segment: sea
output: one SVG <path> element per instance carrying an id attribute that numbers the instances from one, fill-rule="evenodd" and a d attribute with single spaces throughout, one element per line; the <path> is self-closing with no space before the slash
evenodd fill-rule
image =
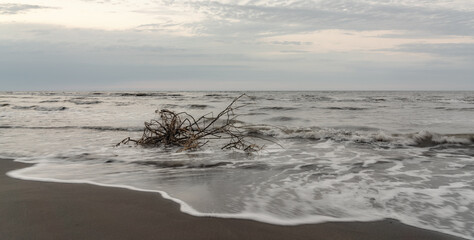
<path id="1" fill-rule="evenodd" d="M 9 172 L 10 177 L 29 180 L 74 183 L 85 183 L 143 191 L 155 192 L 180 204 L 181 211 L 197 216 L 252 219 L 273 224 L 292 225 L 312 223 L 350 221 L 374 221 L 384 219 L 395 219 L 406 224 L 474 240 L 474 91 L 447 92 L 399 91 L 325 91 L 257 92 L 244 92 L 0 92 L 0 157 L 35 164 L 30 167 Z M 226 140 L 218 140 L 192 151 L 180 151 L 172 147 L 143 147 L 132 143 L 115 146 L 126 137 L 141 138 L 145 122 L 158 118 L 156 110 L 164 109 L 199 116 L 207 114 L 215 116 L 237 97 L 243 93 L 247 95 L 238 101 L 246 106 L 235 110 L 239 124 L 247 126 L 263 148 L 255 153 L 220 149 Z"/>

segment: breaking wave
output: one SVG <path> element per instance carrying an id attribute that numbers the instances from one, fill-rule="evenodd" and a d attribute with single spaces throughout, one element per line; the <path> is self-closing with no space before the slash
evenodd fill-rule
<path id="1" fill-rule="evenodd" d="M 361 110 L 367 110 L 368 108 L 352 107 L 328 107 L 324 109 L 333 110 L 348 110 L 352 111 Z"/>
<path id="2" fill-rule="evenodd" d="M 74 99 L 70 100 L 66 100 L 69 102 L 73 103 L 77 105 L 90 105 L 102 103 L 102 101 L 96 100 L 85 100 Z"/>
<path id="3" fill-rule="evenodd" d="M 114 95 L 129 97 L 152 97 L 156 96 L 163 97 L 179 97 L 183 96 L 182 94 L 170 93 L 166 93 L 160 92 L 148 93 L 139 92 L 135 93 L 115 93 Z"/>
<path id="4" fill-rule="evenodd" d="M 48 107 L 33 105 L 31 106 L 13 106 L 12 109 L 21 110 L 28 110 L 45 111 L 63 111 L 69 108 L 63 106 L 55 107 Z"/>
<path id="5" fill-rule="evenodd" d="M 348 141 L 357 143 L 378 144 L 389 144 L 393 146 L 404 146 L 425 147 L 429 147 L 446 144 L 474 145 L 474 133 L 458 134 L 440 134 L 422 130 L 418 132 L 406 134 L 394 133 L 390 133 L 383 131 L 357 131 L 345 129 L 340 129 L 328 128 L 324 129 L 318 128 L 281 128 L 277 129 L 273 128 L 271 129 L 257 129 L 258 132 L 272 137 L 284 139 L 294 139 L 323 140 L 331 140 L 339 142 Z"/>
<path id="6" fill-rule="evenodd" d="M 256 109 L 256 111 L 287 111 L 296 110 L 299 108 L 289 107 L 283 107 L 275 106 L 273 107 L 265 107 Z"/>
<path id="7" fill-rule="evenodd" d="M 2 125 L 0 128 L 9 129 L 84 129 L 88 130 L 107 131 L 120 131 L 133 132 L 142 131 L 143 129 L 144 128 L 128 127 L 129 128 L 123 127 L 99 126 L 47 126 L 43 127 L 39 126 L 18 126 Z"/>
<path id="8" fill-rule="evenodd" d="M 203 109 L 210 108 L 211 106 L 203 104 L 191 104 L 187 106 L 188 108 L 193 109 Z"/>
<path id="9" fill-rule="evenodd" d="M 182 161 L 136 161 L 133 163 L 144 165 L 153 166 L 161 168 L 198 168 L 196 169 L 203 168 L 212 168 L 232 164 L 232 162 L 228 161 L 209 162 L 203 161 L 198 162 Z"/>

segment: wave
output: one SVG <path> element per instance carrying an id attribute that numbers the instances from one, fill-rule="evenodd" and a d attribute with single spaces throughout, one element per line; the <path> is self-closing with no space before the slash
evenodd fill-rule
<path id="1" fill-rule="evenodd" d="M 191 109 L 205 109 L 210 107 L 212 106 L 201 104 L 193 104 L 186 106 Z"/>
<path id="2" fill-rule="evenodd" d="M 353 201 L 357 204 L 341 205 L 342 211 L 337 208 L 333 208 L 341 213 L 337 215 L 329 214 L 313 214 L 290 218 L 282 218 L 277 215 L 271 214 L 264 211 L 256 211 L 251 208 L 229 213 L 224 211 L 218 212 L 201 211 L 192 207 L 189 202 L 176 196 L 172 197 L 173 193 L 160 188 L 155 180 L 152 186 L 135 185 L 133 182 L 128 182 L 129 178 L 124 181 L 115 181 L 112 183 L 99 179 L 89 178 L 78 178 L 62 179 L 43 174 L 35 175 L 35 167 L 37 173 L 49 166 L 45 164 L 40 164 L 25 168 L 11 171 L 7 173 L 8 176 L 20 179 L 27 180 L 54 182 L 79 183 L 96 184 L 94 185 L 125 188 L 138 191 L 151 192 L 158 192 L 164 197 L 180 204 L 180 210 L 185 213 L 191 214 L 195 216 L 206 216 L 230 218 L 242 218 L 282 225 L 297 225 L 301 224 L 342 221 L 371 221 L 380 220 L 386 218 L 396 218 L 400 221 L 410 225 L 433 230 L 464 237 L 470 233 L 462 232 L 463 226 L 460 231 L 455 231 L 459 229 L 441 228 L 435 228 L 440 225 L 431 225 L 423 221 L 419 221 L 414 217 L 404 214 L 404 212 L 391 214 L 390 210 L 397 208 L 389 207 L 387 211 L 380 212 L 376 210 L 372 211 L 371 209 L 377 209 L 376 207 L 368 208 L 362 205 L 362 209 L 358 208 L 361 198 L 366 199 L 370 199 L 370 203 L 374 204 L 378 204 L 379 198 L 372 197 L 375 193 L 370 193 L 364 194 L 365 187 L 353 192 L 358 193 L 357 197 Z M 316 170 L 312 177 L 317 177 L 322 174 L 335 174 L 330 172 L 320 171 L 324 166 L 309 163 L 298 167 L 310 171 Z M 268 197 L 264 195 L 256 195 L 264 197 L 257 198 L 262 207 L 266 206 L 266 201 L 279 200 L 277 195 L 272 195 L 270 190 Z M 443 188 L 442 192 L 438 191 L 423 191 L 419 196 L 424 196 L 440 195 L 450 192 Z M 389 196 L 405 196 L 403 195 L 394 195 L 397 193 L 404 193 L 404 191 L 411 195 L 417 195 L 405 190 L 408 188 L 401 187 L 400 190 L 390 192 L 385 190 L 383 193 L 388 193 Z M 336 205 L 341 204 L 341 202 L 336 201 L 342 197 L 331 197 L 335 195 L 327 191 L 328 200 Z M 339 191 L 338 196 L 345 190 L 351 193 L 351 185 L 345 186 L 336 183 L 334 186 L 339 185 Z M 285 192 L 293 193 L 292 189 L 299 189 L 299 181 L 295 180 L 290 183 L 291 190 Z M 170 175 L 160 178 L 164 181 L 176 178 L 176 176 Z M 259 187 L 251 190 L 265 193 L 265 187 Z M 363 168 L 363 163 L 354 163 L 354 168 Z M 279 191 L 289 189 L 283 188 L 277 185 L 273 186 Z M 429 201 L 443 199 L 436 196 L 428 199 Z M 322 207 L 330 206 L 334 204 L 326 204 L 321 201 L 316 201 L 322 203 Z M 344 194 L 341 196 L 346 198 L 354 195 L 350 194 Z M 318 182 L 317 185 L 327 184 L 329 182 Z M 227 162 L 215 162 L 224 166 Z M 410 202 L 401 202 L 408 206 Z M 458 222 L 461 222 L 465 219 L 459 219 Z M 378 194 L 378 189 L 373 190 Z M 170 162 L 171 166 L 176 162 Z M 367 203 L 367 200 L 363 200 L 363 203 Z M 451 207 L 450 203 L 445 207 Z M 282 204 L 282 208 L 288 207 Z M 242 192 L 236 191 L 237 195 Z M 422 194 L 428 192 L 433 194 L 427 194 Z M 466 183 L 460 186 L 467 186 Z M 312 189 L 310 185 L 309 188 L 302 189 Z M 348 203 L 347 201 L 343 201 L 342 203 Z M 386 164 L 381 161 L 380 164 Z M 182 166 L 184 169 L 188 166 Z M 307 193 L 315 192 L 313 190 Z M 380 200 L 382 203 L 386 200 Z M 384 207 L 386 205 L 377 205 Z M 198 162 L 197 168 L 200 167 Z M 21 158 L 17 160 L 21 162 Z M 361 171 L 357 169 L 353 171 Z M 452 212 L 448 209 L 448 213 Z M 372 188 L 367 189 L 372 191 Z"/>
<path id="3" fill-rule="evenodd" d="M 179 97 L 183 96 L 182 94 L 170 93 L 147 93 L 140 92 L 136 93 L 115 93 L 114 95 L 129 97 L 151 97 L 155 96 L 168 97 Z"/>
<path id="4" fill-rule="evenodd" d="M 264 107 L 256 109 L 255 109 L 256 111 L 260 110 L 267 111 L 287 111 L 296 110 L 299 108 L 289 107 L 283 107 L 276 106 L 272 107 Z"/>
<path id="5" fill-rule="evenodd" d="M 258 112 L 252 112 L 244 114 L 241 115 L 253 116 L 266 115 L 270 115 L 268 113 Z"/>
<path id="6" fill-rule="evenodd" d="M 298 120 L 298 118 L 284 116 L 280 116 L 278 117 L 274 117 L 267 120 L 272 121 L 280 121 L 284 122 Z"/>
<path id="7" fill-rule="evenodd" d="M 401 96 L 362 96 L 347 97 L 340 98 L 336 96 L 330 96 L 332 97 L 325 96 L 321 96 L 308 94 L 292 99 L 297 101 L 303 99 L 310 101 L 317 102 L 341 102 L 355 103 L 359 102 L 368 103 L 396 102 L 421 102 L 444 103 L 474 103 L 474 98 L 470 96 L 462 97 L 454 96 L 455 97 L 439 96 L 434 95 L 432 96 L 418 95 L 414 95 L 405 97 Z"/>
<path id="8" fill-rule="evenodd" d="M 440 134 L 427 131 L 421 131 L 414 133 L 403 134 L 397 133 L 390 133 L 379 130 L 380 131 L 360 131 L 348 129 L 340 129 L 328 128 L 324 129 L 320 128 L 297 128 L 293 129 L 289 128 L 284 128 L 276 129 L 274 128 L 268 129 L 263 128 L 254 130 L 261 134 L 281 139 L 303 139 L 320 141 L 321 140 L 331 140 L 341 142 L 345 141 L 357 143 L 368 144 L 390 145 L 393 147 L 413 146 L 414 147 L 432 147 L 440 145 L 451 144 L 469 146 L 474 145 L 474 133 L 458 134 Z"/>
<path id="9" fill-rule="evenodd" d="M 39 107 L 35 108 L 35 110 L 40 111 L 63 111 L 69 108 L 62 106 L 59 107 Z"/>
<path id="10" fill-rule="evenodd" d="M 81 129 L 85 129 L 103 131 L 138 131 L 142 131 L 143 129 L 141 126 L 140 128 L 134 127 L 126 128 L 122 127 L 118 127 L 102 126 L 82 126 L 77 128 Z"/>
<path id="11" fill-rule="evenodd" d="M 348 217 L 344 218 L 340 218 L 325 216 L 314 216 L 297 219 L 281 219 L 265 214 L 251 212 L 231 213 L 204 213 L 197 210 L 187 203 L 177 198 L 173 197 L 164 191 L 135 187 L 131 185 L 109 184 L 88 180 L 66 180 L 44 177 L 31 177 L 24 173 L 36 166 L 32 166 L 32 167 L 14 170 L 7 173 L 7 176 L 18 179 L 24 180 L 48 182 L 67 183 L 73 183 L 88 184 L 106 187 L 120 188 L 144 192 L 159 193 L 164 198 L 176 202 L 180 207 L 180 211 L 197 217 L 213 217 L 237 219 L 245 219 L 279 225 L 286 226 L 290 226 L 304 224 L 309 224 L 329 222 L 370 221 L 374 221 L 383 220 L 383 218 L 375 216 L 371 217 L 364 217 L 352 218 Z M 454 233 L 446 232 L 450 235 Z"/>
<path id="12" fill-rule="evenodd" d="M 33 109 L 39 106 L 34 105 L 32 106 L 13 106 L 12 109 L 22 110 L 26 110 Z"/>
<path id="13" fill-rule="evenodd" d="M 115 105 L 118 106 L 128 106 L 134 104 L 131 102 L 116 102 Z"/>
<path id="14" fill-rule="evenodd" d="M 96 100 L 85 100 L 73 99 L 71 100 L 67 100 L 67 102 L 69 102 L 73 103 L 77 105 L 90 105 L 102 103 L 102 101 Z"/>
<path id="15" fill-rule="evenodd" d="M 28 110 L 45 111 L 63 111 L 69 108 L 63 106 L 55 107 L 48 107 L 33 105 L 31 106 L 13 106 L 12 109 L 23 110 Z"/>
<path id="16" fill-rule="evenodd" d="M 468 96 L 470 97 L 466 97 L 462 99 L 464 101 L 468 103 L 474 103 L 474 97 L 472 96 Z"/>
<path id="17" fill-rule="evenodd" d="M 334 98 L 325 96 L 318 96 L 306 94 L 301 96 L 303 97 L 303 98 L 307 100 L 315 101 L 320 102 L 327 102 L 327 101 L 331 102 L 335 100 Z"/>
<path id="18" fill-rule="evenodd" d="M 347 110 L 351 111 L 362 110 L 367 110 L 368 108 L 352 107 L 328 107 L 323 109 L 334 110 Z"/>
<path id="19" fill-rule="evenodd" d="M 157 94 L 147 93 L 120 93 L 117 95 L 122 96 L 129 96 L 142 97 L 157 96 L 158 96 Z"/>
<path id="20" fill-rule="evenodd" d="M 474 107 L 470 107 L 472 108 L 445 108 L 445 110 L 450 111 L 474 111 Z"/>
<path id="21" fill-rule="evenodd" d="M 207 94 L 203 96 L 205 97 L 217 99 L 232 99 L 235 97 L 231 96 L 227 95 L 229 94 Z"/>
<path id="22" fill-rule="evenodd" d="M 204 162 L 182 161 L 135 161 L 134 163 L 142 165 L 149 165 L 161 168 L 212 168 L 231 164 L 233 163 L 228 161 L 210 162 Z"/>
<path id="23" fill-rule="evenodd" d="M 241 163 L 243 162 L 221 161 L 208 161 L 204 160 L 200 161 L 182 161 L 178 160 L 154 161 L 146 160 L 148 161 L 134 161 L 135 164 L 150 166 L 158 168 L 171 168 L 194 169 L 203 169 L 224 167 L 228 167 L 241 169 L 254 170 L 267 170 L 271 168 L 267 163 L 259 162 L 247 162 Z M 109 160 L 105 163 L 113 163 L 115 160 Z"/>
<path id="24" fill-rule="evenodd" d="M 121 127 L 101 126 L 52 126 L 48 127 L 36 126 L 18 126 L 2 125 L 4 126 L 0 126 L 0 128 L 7 129 L 46 129 L 44 130 L 51 129 L 83 129 L 87 130 L 108 131 L 119 131 L 134 132 L 141 131 L 144 129 L 142 128 L 131 127 L 127 128 Z"/>
<path id="25" fill-rule="evenodd" d="M 172 109 L 177 108 L 180 106 L 176 104 L 162 104 L 161 107 L 161 109 Z"/>
<path id="26" fill-rule="evenodd" d="M 387 99 L 383 97 L 367 97 L 353 98 L 349 98 L 339 99 L 334 97 L 309 95 L 303 95 L 302 97 L 307 100 L 309 100 L 315 102 L 370 102 L 374 103 L 383 102 L 387 101 Z"/>
<path id="27" fill-rule="evenodd" d="M 371 102 L 384 102 L 388 100 L 386 98 L 376 97 L 368 97 L 367 100 Z"/>

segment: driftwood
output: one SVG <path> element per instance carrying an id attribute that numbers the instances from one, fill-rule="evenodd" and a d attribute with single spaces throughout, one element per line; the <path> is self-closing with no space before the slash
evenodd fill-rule
<path id="1" fill-rule="evenodd" d="M 176 112 L 165 109 L 157 110 L 156 113 L 159 113 L 159 118 L 146 122 L 142 137 L 139 139 L 126 138 L 116 145 L 133 142 L 139 145 L 155 147 L 164 146 L 168 147 L 173 146 L 179 147 L 178 151 L 193 150 L 203 146 L 212 140 L 225 140 L 225 144 L 220 148 L 225 149 L 237 149 L 249 152 L 259 151 L 262 147 L 248 140 L 248 139 L 257 137 L 246 134 L 246 126 L 239 126 L 239 121 L 235 120 L 238 116 L 233 111 L 247 105 L 236 105 L 237 101 L 247 95 L 243 94 L 236 98 L 223 110 L 215 117 L 209 117 L 210 113 L 202 116 L 197 119 L 185 112 Z"/>

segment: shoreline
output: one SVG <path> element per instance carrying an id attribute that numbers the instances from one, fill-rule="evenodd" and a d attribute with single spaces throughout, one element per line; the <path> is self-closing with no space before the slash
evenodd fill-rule
<path id="1" fill-rule="evenodd" d="M 164 198 L 158 193 L 136 191 L 120 188 L 113 188 L 87 184 L 77 184 L 21 180 L 6 176 L 7 172 L 32 165 L 7 159 L 0 159 L 0 228 L 0 235 L 7 239 L 169 239 L 355 239 L 376 239 L 380 240 L 405 239 L 454 239 L 464 239 L 455 236 L 402 224 L 396 220 L 389 219 L 372 222 L 332 222 L 291 226 L 274 225 L 253 220 L 192 216 L 180 211 L 179 204 Z"/>

